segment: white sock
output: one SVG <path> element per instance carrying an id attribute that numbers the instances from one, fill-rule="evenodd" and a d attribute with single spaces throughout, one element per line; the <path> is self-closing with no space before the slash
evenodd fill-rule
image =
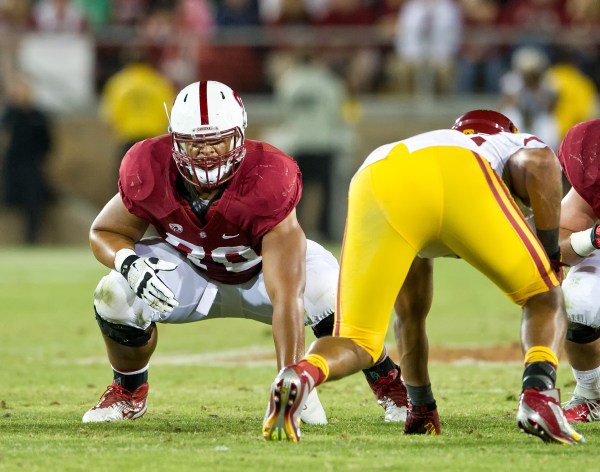
<path id="1" fill-rule="evenodd" d="M 594 369 L 586 371 L 580 371 L 572 368 L 572 370 L 577 383 L 574 393 L 589 399 L 600 399 L 600 366 Z"/>

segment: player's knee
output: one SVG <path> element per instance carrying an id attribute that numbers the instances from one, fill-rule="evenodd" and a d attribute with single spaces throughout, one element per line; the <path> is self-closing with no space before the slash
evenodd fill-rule
<path id="1" fill-rule="evenodd" d="M 337 279 L 338 275 L 337 271 L 332 271 L 325 268 L 320 273 L 316 272 L 307 275 L 307 280 L 304 298 L 306 314 L 305 324 L 313 326 L 318 322 L 320 323 L 324 318 L 333 312 L 336 301 Z"/>
<path id="2" fill-rule="evenodd" d="M 311 327 L 316 338 L 319 338 L 332 335 L 333 331 L 334 321 L 334 313 L 332 313 L 327 316 L 318 322 L 317 324 Z"/>
<path id="3" fill-rule="evenodd" d="M 128 325 L 113 323 L 108 321 L 103 318 L 96 312 L 96 319 L 102 334 L 119 344 L 130 347 L 138 347 L 145 346 L 151 338 L 153 330 L 155 329 L 155 324 L 151 323 L 149 327 L 145 329 L 136 328 Z"/>
<path id="4" fill-rule="evenodd" d="M 131 313 L 133 305 L 135 302 L 135 295 L 123 277 L 115 271 L 111 271 L 110 273 L 101 279 L 94 293 L 94 308 L 99 316 L 108 321 L 119 324 L 125 324 L 132 318 Z"/>
<path id="5" fill-rule="evenodd" d="M 600 328 L 593 327 L 571 321 L 569 321 L 567 331 L 567 340 L 579 344 L 588 344 L 595 341 L 600 338 Z"/>

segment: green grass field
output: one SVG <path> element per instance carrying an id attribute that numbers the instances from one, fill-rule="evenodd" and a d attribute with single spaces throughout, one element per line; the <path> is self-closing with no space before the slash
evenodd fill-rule
<path id="1" fill-rule="evenodd" d="M 81 414 L 93 405 L 112 377 L 91 307 L 93 289 L 105 270 L 85 247 L 57 249 L 0 249 L 0 471 L 214 471 L 403 471 L 442 470 L 447 471 L 598 470 L 599 423 L 580 426 L 588 441 L 583 447 L 549 445 L 518 432 L 514 420 L 522 370 L 520 363 L 432 362 L 431 372 L 443 429 L 440 437 L 403 436 L 399 425 L 383 423 L 383 410 L 377 405 L 361 374 L 320 386 L 320 396 L 330 418 L 329 426 L 303 426 L 303 440 L 297 444 L 263 442 L 260 430 L 270 384 L 275 375 L 270 327 L 245 320 L 213 320 L 188 325 L 160 327 L 159 345 L 151 366 L 149 410 L 142 420 L 117 424 L 81 424 Z M 464 347 L 508 346 L 519 339 L 520 312 L 490 283 L 460 260 L 437 260 L 434 303 L 429 322 L 431 346 Z M 562 361 L 558 384 L 565 398 L 573 387 L 569 366 Z"/>

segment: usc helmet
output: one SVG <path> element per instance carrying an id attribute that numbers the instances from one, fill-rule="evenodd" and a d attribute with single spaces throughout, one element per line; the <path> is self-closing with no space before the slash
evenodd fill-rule
<path id="1" fill-rule="evenodd" d="M 182 177 L 198 188 L 214 188 L 230 180 L 238 169 L 245 155 L 244 142 L 247 114 L 242 101 L 234 91 L 226 85 L 216 81 L 203 81 L 190 84 L 181 90 L 175 100 L 171 111 L 169 132 L 171 133 L 173 147 L 172 156 Z M 221 142 L 220 146 L 226 146 L 225 152 L 217 153 L 215 143 Z M 208 145 L 212 152 L 198 152 Z"/>
<path id="2" fill-rule="evenodd" d="M 519 133 L 518 129 L 510 119 L 501 113 L 491 110 L 473 110 L 468 112 L 457 118 L 452 128 L 466 134 L 484 133 L 485 134 L 496 134 L 500 132 Z"/>

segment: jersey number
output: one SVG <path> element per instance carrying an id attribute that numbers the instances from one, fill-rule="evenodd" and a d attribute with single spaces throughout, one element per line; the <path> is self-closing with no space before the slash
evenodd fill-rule
<path id="1" fill-rule="evenodd" d="M 213 249 L 209 254 L 213 262 L 223 265 L 228 272 L 242 272 L 248 270 L 261 263 L 262 257 L 257 255 L 255 251 L 250 247 L 244 246 L 226 246 Z M 203 261 L 205 261 L 207 254 L 204 248 L 180 239 L 173 235 L 167 233 L 166 241 L 174 246 L 187 253 L 188 259 L 195 265 L 205 270 L 209 270 L 207 266 Z"/>

